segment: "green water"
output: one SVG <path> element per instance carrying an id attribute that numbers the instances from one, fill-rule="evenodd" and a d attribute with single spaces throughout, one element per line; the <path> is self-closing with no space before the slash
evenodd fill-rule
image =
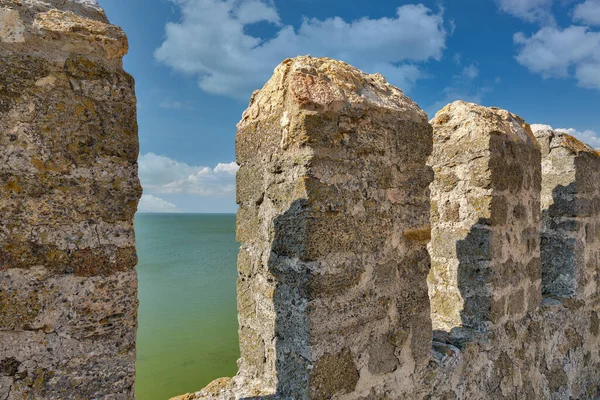
<path id="1" fill-rule="evenodd" d="M 137 343 L 136 382 L 136 392 L 138 400 L 164 400 L 176 395 L 197 391 L 215 378 L 235 375 L 239 350 L 237 340 L 237 319 L 235 297 L 236 259 L 239 246 L 235 241 L 235 215 L 201 214 L 137 214 L 135 221 L 135 226 L 139 259 L 138 267 L 139 287 L 139 323 Z"/>

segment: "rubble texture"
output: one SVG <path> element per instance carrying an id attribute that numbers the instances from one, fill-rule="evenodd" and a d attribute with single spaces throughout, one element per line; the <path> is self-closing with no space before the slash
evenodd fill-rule
<path id="1" fill-rule="evenodd" d="M 60 0 L 0 0 L 0 399 L 133 399 L 137 302 L 136 258 L 133 218 L 141 192 L 137 174 L 138 145 L 134 80 L 122 70 L 121 57 L 127 53 L 127 40 L 120 28 L 109 24 L 103 12 L 95 2 Z"/>

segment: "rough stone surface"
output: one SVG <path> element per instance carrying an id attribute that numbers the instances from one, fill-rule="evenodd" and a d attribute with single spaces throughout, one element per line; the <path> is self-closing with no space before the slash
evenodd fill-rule
<path id="1" fill-rule="evenodd" d="M 540 148 L 528 125 L 519 117 L 504 110 L 458 101 L 447 106 L 438 112 L 431 122 L 434 129 L 434 149 L 429 161 L 435 172 L 435 179 L 431 187 L 432 223 L 432 238 L 429 248 L 432 259 L 432 268 L 428 278 L 434 329 L 448 330 L 464 327 L 480 330 L 489 328 L 491 324 L 502 324 L 509 320 L 520 319 L 529 311 L 539 307 L 541 277 L 539 219 L 541 175 Z"/>
<path id="2" fill-rule="evenodd" d="M 600 191 L 598 181 L 600 154 L 567 135 L 551 131 L 536 131 L 537 141 L 526 122 L 509 112 L 460 102 L 447 106 L 432 119 L 433 129 L 417 105 L 378 75 L 367 75 L 341 61 L 301 57 L 284 61 L 264 88 L 255 94 L 238 127 L 238 240 L 242 243 L 238 261 L 238 302 L 241 357 L 236 377 L 218 379 L 199 392 L 179 399 L 338 399 L 361 400 L 410 399 L 591 399 L 600 397 L 600 342 L 599 261 Z M 94 0 L 0 0 L 0 400 L 33 399 L 133 399 L 136 315 L 136 260 L 133 219 L 140 193 L 136 161 L 138 149 L 133 78 L 122 71 L 121 58 L 127 51 L 127 40 L 120 29 L 110 24 Z"/>
<path id="3" fill-rule="evenodd" d="M 600 209 L 600 153 L 567 134 L 542 128 L 534 132 L 542 148 L 542 169 L 543 173 L 542 188 L 542 237 L 541 242 L 543 274 L 543 294 L 561 297 L 572 297 L 590 301 L 598 299 L 599 269 Z"/>
<path id="4" fill-rule="evenodd" d="M 239 263 L 238 299 L 241 356 L 238 375 L 229 381 L 218 381 L 197 394 L 197 398 L 224 398 L 244 396 L 271 395 L 296 399 L 317 399 L 385 392 L 392 385 L 427 367 L 431 342 L 431 326 L 425 278 L 430 266 L 426 246 L 429 235 L 429 208 L 428 187 L 434 175 L 425 162 L 431 151 L 431 128 L 424 113 L 398 89 L 391 86 L 379 75 L 368 75 L 347 64 L 329 59 L 300 57 L 284 61 L 264 88 L 255 94 L 238 127 L 237 139 L 238 183 L 238 239 L 241 243 Z"/>
<path id="5" fill-rule="evenodd" d="M 122 68 L 121 58 L 127 51 L 127 40 L 120 28 L 110 25 L 96 2 L 59 0 L 0 0 L 0 399 L 133 399 L 137 302 L 136 257 L 133 218 L 141 192 L 137 171 L 138 146 L 134 81 Z"/>
<path id="6" fill-rule="evenodd" d="M 540 237 L 544 239 L 544 231 L 540 231 L 540 209 L 548 206 L 547 156 L 549 144 L 537 143 L 528 125 L 507 111 L 459 102 L 443 108 L 432 121 L 434 129 L 434 148 L 430 161 L 436 174 L 431 188 L 432 208 L 432 241 L 430 247 L 432 267 L 429 277 L 434 337 L 430 369 L 415 386 L 401 389 L 395 398 L 402 398 L 409 393 L 418 398 L 463 399 L 593 399 L 600 395 L 600 360 L 598 326 L 599 303 L 594 297 L 581 300 L 541 298 L 541 280 L 549 268 L 540 266 Z M 576 186 L 589 185 L 589 177 L 597 168 L 587 164 L 587 173 L 574 178 Z M 556 152 L 554 161 L 558 166 L 571 163 L 564 153 Z M 544 190 L 541 183 L 541 151 L 544 155 Z M 485 293 L 470 304 L 469 294 L 478 291 Z M 590 239 L 589 244 L 594 249 L 597 239 Z M 591 210 L 597 219 L 600 210 Z M 589 190 L 595 194 L 596 182 Z M 588 268 L 597 271 L 597 264 Z"/>
<path id="7" fill-rule="evenodd" d="M 541 148 L 527 123 L 509 112 L 460 102 L 447 106 L 433 118 L 434 140 L 413 104 L 403 98 L 404 107 L 382 109 L 387 102 L 364 93 L 384 93 L 384 89 L 371 89 L 370 78 L 339 62 L 304 57 L 284 62 L 263 90 L 254 96 L 238 130 L 238 200 L 240 204 L 238 234 L 242 244 L 238 265 L 240 276 L 238 299 L 242 356 L 237 377 L 219 379 L 198 393 L 181 396 L 176 399 L 343 399 L 360 400 L 409 399 L 596 399 L 600 394 L 600 304 L 596 287 L 585 283 L 585 297 L 541 297 L 540 210 L 548 206 L 547 172 L 542 192 L 542 152 L 545 172 L 550 154 L 554 164 L 570 166 L 581 155 L 584 174 L 567 176 L 566 185 L 579 188 L 579 199 L 593 199 L 597 189 L 595 152 L 587 148 L 563 153 L 555 133 Z M 588 213 L 551 220 L 589 225 L 582 254 L 587 277 L 598 277 L 595 222 L 600 212 L 584 200 L 575 207 Z M 432 175 L 424 163 L 432 142 L 435 179 L 431 186 L 432 274 L 424 246 L 430 239 L 427 184 Z M 432 319 L 437 326 L 432 336 L 426 282 L 429 277 L 432 299 Z M 400 94 L 376 77 L 378 88 L 388 88 L 388 95 Z M 437 298 L 457 294 L 439 309 Z M 467 261 L 463 276 L 457 270 L 463 259 Z"/>

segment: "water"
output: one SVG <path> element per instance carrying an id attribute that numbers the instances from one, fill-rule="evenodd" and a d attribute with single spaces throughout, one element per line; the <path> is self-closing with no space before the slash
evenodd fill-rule
<path id="1" fill-rule="evenodd" d="M 199 390 L 215 378 L 235 375 L 239 349 L 237 339 L 237 318 L 235 298 L 236 260 L 239 246 L 235 241 L 235 215 L 223 214 L 137 214 L 135 221 L 138 255 L 139 299 L 140 303 L 136 369 L 136 392 L 138 400 L 165 400 L 173 396 Z"/>

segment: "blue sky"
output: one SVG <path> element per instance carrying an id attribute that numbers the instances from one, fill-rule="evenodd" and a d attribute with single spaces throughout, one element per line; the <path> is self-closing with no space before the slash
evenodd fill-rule
<path id="1" fill-rule="evenodd" d="M 393 84 L 400 87 L 432 117 L 445 104 L 459 99 L 507 109 L 522 116 L 531 124 L 545 124 L 568 131 L 596 148 L 600 147 L 600 0 L 490 0 L 432 1 L 244 0 L 98 0 L 112 23 L 122 26 L 129 38 L 130 50 L 125 59 L 125 69 L 136 78 L 140 143 L 140 174 L 144 188 L 140 211 L 177 212 L 232 212 L 236 211 L 234 147 L 235 128 L 253 90 L 261 87 L 278 63 L 287 57 L 308 54 L 342 59 L 370 73 L 380 72 Z"/>

